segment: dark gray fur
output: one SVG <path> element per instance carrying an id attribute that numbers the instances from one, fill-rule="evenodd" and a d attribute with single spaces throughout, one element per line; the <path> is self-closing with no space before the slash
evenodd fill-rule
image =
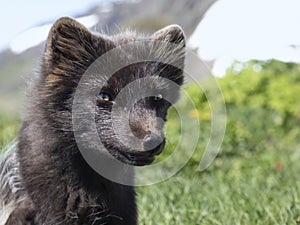
<path id="1" fill-rule="evenodd" d="M 177 26 L 171 26 L 163 29 L 150 36 L 141 36 L 129 31 L 112 37 L 99 34 L 93 34 L 80 24 L 69 18 L 61 18 L 53 26 L 48 37 L 40 71 L 31 86 L 22 125 L 15 145 L 10 148 L 2 159 L 0 166 L 0 225 L 98 225 L 102 224 L 115 225 L 137 225 L 137 211 L 134 187 L 118 184 L 104 178 L 94 171 L 83 158 L 79 151 L 75 140 L 71 121 L 74 93 L 83 73 L 95 60 L 109 50 L 126 43 L 142 40 L 159 40 L 179 44 L 179 49 L 170 49 L 163 45 L 158 48 L 152 47 L 158 59 L 163 58 L 168 60 L 177 67 L 154 62 L 147 62 L 137 63 L 124 68 L 113 75 L 104 88 L 111 96 L 115 96 L 125 85 L 139 78 L 146 77 L 153 77 L 153 88 L 166 92 L 171 92 L 175 102 L 179 94 L 179 89 L 169 90 L 168 84 L 159 82 L 159 77 L 168 78 L 179 85 L 183 82 L 184 46 L 185 48 L 183 31 Z M 110 113 L 111 105 L 102 102 L 97 103 L 95 118 L 98 132 L 104 145 L 110 154 L 125 163 L 140 166 L 147 163 L 124 157 L 120 152 L 131 154 L 138 154 L 142 150 L 130 145 L 130 137 L 126 130 L 122 131 L 123 124 L 127 122 L 122 120 L 121 114 L 115 121 L 119 126 L 120 132 L 118 137 L 112 129 Z M 153 106 L 150 99 L 145 99 L 138 102 L 130 112 L 130 125 L 133 135 L 142 140 L 147 134 L 152 133 L 163 137 L 163 124 L 156 123 L 156 116 L 166 120 L 167 111 L 171 104 L 166 101 L 160 101 L 158 105 Z M 128 176 L 126 179 L 133 179 L 132 170 L 125 173 L 121 171 L 115 172 Z M 130 57 L 130 53 L 124 53 L 123 58 Z M 127 97 L 130 98 L 130 92 Z"/>

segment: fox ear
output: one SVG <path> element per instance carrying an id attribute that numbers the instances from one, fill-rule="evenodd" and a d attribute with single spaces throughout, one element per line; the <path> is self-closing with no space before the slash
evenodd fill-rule
<path id="1" fill-rule="evenodd" d="M 185 36 L 183 31 L 181 27 L 177 25 L 170 25 L 154 33 L 151 37 L 154 40 L 160 41 L 157 44 L 158 51 L 161 59 L 169 65 L 163 65 L 163 69 L 161 71 L 160 76 L 165 77 L 175 82 L 180 85 L 183 83 L 183 72 L 185 57 Z"/>
<path id="2" fill-rule="evenodd" d="M 184 33 L 182 29 L 179 25 L 170 25 L 166 27 L 159 30 L 152 35 L 152 38 L 155 40 L 170 42 L 172 43 L 181 45 L 181 47 L 185 47 L 185 37 Z"/>
<path id="3" fill-rule="evenodd" d="M 81 71 L 78 69 L 85 69 L 98 57 L 102 54 L 107 51 L 110 41 L 105 39 L 104 37 L 97 36 L 91 33 L 88 29 L 78 22 L 73 19 L 67 17 L 63 17 L 56 21 L 52 27 L 47 38 L 45 52 L 43 60 L 43 68 L 45 73 L 49 75 L 54 74 L 59 77 L 60 71 L 65 74 L 68 74 L 69 70 L 75 70 L 77 74 Z"/>
<path id="4" fill-rule="evenodd" d="M 72 19 L 67 17 L 63 17 L 56 21 L 52 27 L 49 33 L 46 43 L 46 47 L 44 57 L 44 66 L 51 68 L 55 67 L 61 63 L 68 63 L 68 61 L 75 61 L 86 56 L 86 52 L 88 49 L 84 46 L 84 42 L 88 42 L 91 43 L 92 35 L 85 27 L 76 21 Z"/>

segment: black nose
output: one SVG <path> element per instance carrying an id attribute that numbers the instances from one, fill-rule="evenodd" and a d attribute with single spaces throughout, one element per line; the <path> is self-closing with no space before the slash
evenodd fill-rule
<path id="1" fill-rule="evenodd" d="M 148 135 L 144 138 L 143 143 L 144 151 L 149 151 L 153 153 L 154 154 L 159 154 L 162 150 L 164 146 L 164 139 L 161 137 L 155 134 L 152 134 Z"/>

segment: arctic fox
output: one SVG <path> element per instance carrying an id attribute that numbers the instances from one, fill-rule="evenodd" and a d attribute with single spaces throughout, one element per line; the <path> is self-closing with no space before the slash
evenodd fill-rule
<path id="1" fill-rule="evenodd" d="M 184 78 L 183 73 L 185 46 L 184 32 L 178 25 L 171 25 L 160 30 L 149 36 L 137 34 L 133 32 L 126 32 L 111 36 L 92 32 L 71 18 L 64 17 L 55 22 L 49 34 L 42 59 L 40 71 L 30 87 L 28 98 L 21 128 L 15 144 L 9 148 L 0 161 L 0 225 L 98 225 L 102 224 L 115 225 L 137 225 L 137 211 L 134 186 L 116 183 L 95 171 L 83 157 L 77 145 L 72 119 L 74 96 L 83 75 L 87 70 L 97 59 L 113 49 L 119 48 L 123 53 L 115 57 L 123 61 L 130 60 L 134 53 L 123 49 L 123 45 L 141 41 L 145 42 L 158 41 L 174 44 L 174 49 L 166 44 L 158 45 L 153 44 L 149 53 L 157 57 L 158 61 L 145 61 L 132 63 L 116 71 L 103 85 L 95 96 L 94 117 L 97 133 L 106 151 L 97 155 L 104 158 L 110 156 L 126 165 L 139 166 L 147 165 L 153 162 L 156 155 L 160 154 L 165 144 L 165 138 L 163 134 L 163 126 L 166 119 L 168 107 L 179 97 L 179 90 Z M 129 115 L 128 119 L 120 115 L 114 118 L 111 114 L 119 93 L 127 85 L 141 78 L 149 78 L 149 84 L 154 94 L 140 99 L 131 108 L 119 105 Z M 115 174 L 128 175 L 128 179 L 134 179 L 132 170 L 124 173 L 116 168 Z M 134 99 L 138 93 L 134 92 L 125 92 L 125 99 Z M 178 88 L 171 87 L 165 79 L 177 84 Z M 101 72 L 93 77 L 99 79 L 106 75 Z M 171 92 L 173 101 L 168 101 L 165 97 Z M 111 68 L 111 60 L 109 54 L 106 60 Z M 129 124 L 130 132 L 123 127 Z M 132 138 L 136 138 L 135 144 L 131 145 Z M 139 45 L 140 50 L 144 47 Z"/>

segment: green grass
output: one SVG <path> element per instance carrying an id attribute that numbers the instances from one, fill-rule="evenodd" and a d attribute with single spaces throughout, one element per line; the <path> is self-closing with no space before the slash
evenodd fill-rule
<path id="1" fill-rule="evenodd" d="M 0 154 L 4 148 L 12 141 L 13 141 L 16 136 L 20 124 L 20 120 L 18 116 L 14 114 L 2 113 L 0 113 Z"/>
<path id="2" fill-rule="evenodd" d="M 227 158 L 220 157 L 216 159 L 209 169 L 203 172 L 196 171 L 197 165 L 190 162 L 180 173 L 165 182 L 151 186 L 143 187 L 138 187 L 138 200 L 140 215 L 140 224 L 150 225 L 153 224 L 185 224 L 194 225 L 198 224 L 217 225 L 233 225 L 237 224 L 246 225 L 251 225 L 255 224 L 268 225 L 281 224 L 296 225 L 300 224 L 300 180 L 299 176 L 300 166 L 299 162 L 300 160 L 299 153 L 292 151 L 273 152 L 268 150 L 258 154 L 254 154 L 244 158 L 237 157 Z"/>
<path id="3" fill-rule="evenodd" d="M 289 146 L 281 145 L 277 142 L 262 151 L 250 152 L 239 149 L 235 151 L 242 151 L 244 154 L 226 154 L 226 149 L 221 152 L 218 157 L 208 169 L 202 172 L 198 172 L 198 165 L 204 143 L 199 143 L 197 151 L 187 165 L 176 175 L 164 182 L 149 186 L 138 187 L 139 225 L 170 225 L 174 224 L 197 225 L 272 225 L 300 225 L 300 146 Z M 19 120 L 17 116 L 0 115 L 0 148 L 4 146 L 14 139 L 19 126 Z M 169 146 L 176 144 L 175 134 L 178 129 L 166 129 L 170 137 Z M 167 147 L 166 153 L 171 154 L 171 147 Z M 167 156 L 163 154 L 162 159 Z M 171 118 L 170 123 L 174 122 Z M 188 148 L 188 142 L 185 147 Z"/>

